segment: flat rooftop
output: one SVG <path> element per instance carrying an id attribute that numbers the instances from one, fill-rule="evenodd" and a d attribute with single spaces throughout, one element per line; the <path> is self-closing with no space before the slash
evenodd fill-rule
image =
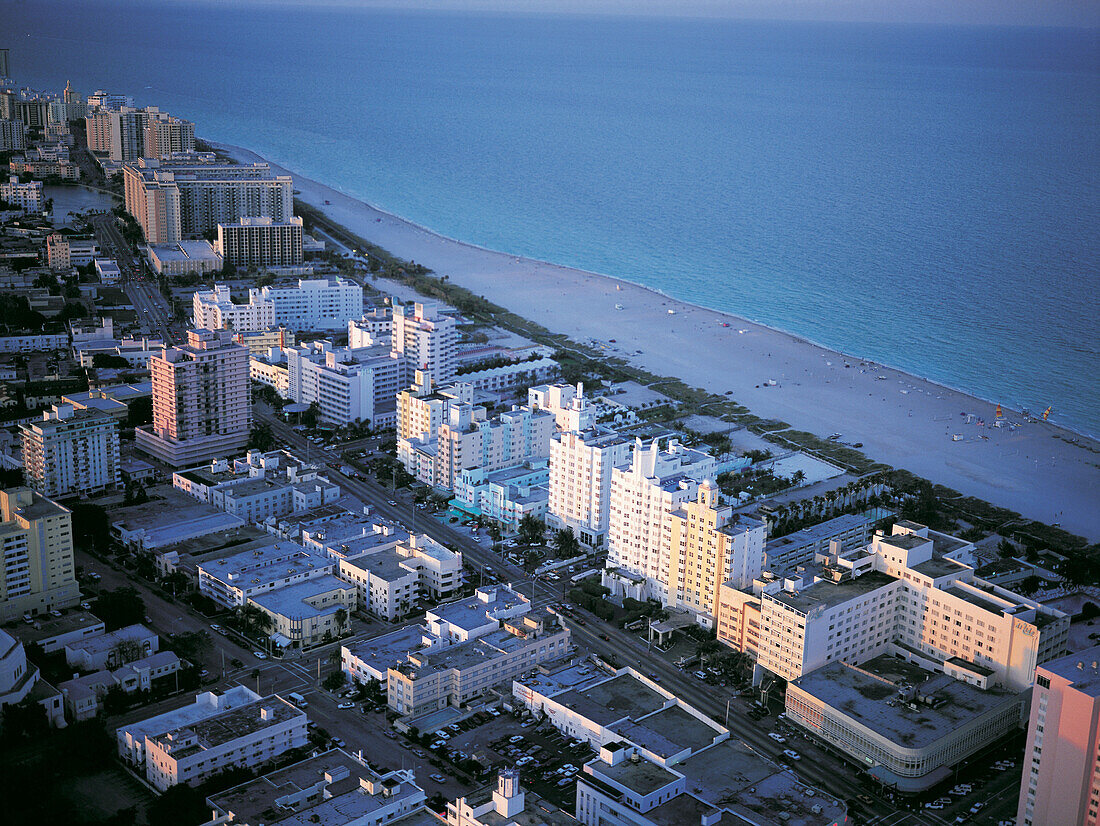
<path id="1" fill-rule="evenodd" d="M 832 711 L 872 730 L 891 741 L 907 748 L 924 748 L 978 718 L 1009 704 L 1019 702 L 1020 694 L 995 688 L 982 690 L 943 674 L 929 672 L 892 655 L 881 655 L 857 667 L 834 662 L 795 680 L 793 684 L 830 707 Z M 944 702 L 936 707 L 921 702 L 912 710 L 906 702 L 887 703 L 899 698 L 906 685 L 915 689 L 917 694 L 932 696 Z"/>
<path id="2" fill-rule="evenodd" d="M 130 732 L 136 741 L 148 736 L 155 736 L 199 721 L 226 709 L 239 707 L 258 702 L 262 698 L 245 686 L 234 686 L 219 694 L 215 692 L 206 692 L 198 695 L 189 703 L 155 716 L 146 718 L 139 717 L 145 710 L 137 710 L 128 715 L 134 717 L 130 723 L 119 727 L 118 731 Z"/>
<path id="3" fill-rule="evenodd" d="M 167 731 L 152 738 L 162 746 L 170 748 L 172 756 L 178 760 L 208 749 L 214 748 L 299 717 L 304 719 L 306 713 L 275 695 L 271 695 L 253 703 L 229 709 L 178 728 Z M 193 733 L 196 739 L 194 744 L 172 748 L 173 741 L 188 738 Z M 262 709 L 269 709 L 271 713 L 265 720 Z"/>
<path id="4" fill-rule="evenodd" d="M 617 783 L 641 796 L 647 795 L 677 780 L 677 775 L 665 768 L 649 760 L 643 759 L 636 763 L 626 758 L 613 767 L 602 761 L 597 761 L 588 765 L 598 772 L 597 779 L 605 778 Z"/>
<path id="5" fill-rule="evenodd" d="M 416 572 L 405 565 L 406 559 L 395 551 L 389 550 L 382 550 L 377 552 L 357 556 L 347 560 L 348 564 L 385 581 L 390 582 L 410 576 L 417 576 Z"/>
<path id="6" fill-rule="evenodd" d="M 1095 646 L 1040 665 L 1041 669 L 1069 681 L 1075 690 L 1092 697 L 1100 696 L 1100 646 Z"/>
<path id="7" fill-rule="evenodd" d="M 203 572 L 233 587 L 262 587 L 265 583 L 272 582 L 292 574 L 312 570 L 331 570 L 336 562 L 323 553 L 308 550 L 293 542 L 283 541 L 273 545 L 215 560 L 203 561 L 199 566 Z"/>
<path id="8" fill-rule="evenodd" d="M 660 709 L 669 701 L 662 695 L 650 688 L 630 674 L 626 673 L 601 682 L 587 688 L 571 690 L 557 696 L 555 700 L 598 724 L 607 726 L 624 719 L 637 719 Z"/>
<path id="9" fill-rule="evenodd" d="M 466 631 L 471 631 L 481 627 L 492 621 L 491 615 L 507 611 L 530 603 L 527 598 L 505 586 L 496 586 L 493 590 L 493 598 L 483 601 L 476 595 L 459 601 L 443 604 L 427 611 L 428 619 L 437 618 Z"/>
<path id="10" fill-rule="evenodd" d="M 423 639 L 427 632 L 422 626 L 410 625 L 392 632 L 371 638 L 357 640 L 344 645 L 352 655 L 377 671 L 383 672 L 405 661 L 409 653 L 423 650 Z"/>
<path id="11" fill-rule="evenodd" d="M 930 559 L 912 566 L 914 570 L 933 579 L 945 576 L 957 575 L 970 570 L 966 565 L 935 555 Z"/>
<path id="12" fill-rule="evenodd" d="M 998 601 L 986 597 L 981 593 L 959 585 L 955 585 L 944 589 L 945 592 L 960 598 L 977 607 L 989 612 L 1000 615 L 1013 606 L 1004 604 Z"/>
<path id="13" fill-rule="evenodd" d="M 36 616 L 33 624 L 21 623 L 12 629 L 12 634 L 26 644 L 36 643 L 57 636 L 96 627 L 102 627 L 104 623 L 90 612 L 82 610 L 70 610 L 59 617 L 53 617 L 47 614 Z"/>
<path id="14" fill-rule="evenodd" d="M 688 749 L 693 753 L 713 743 L 715 739 L 726 732 L 721 726 L 709 726 L 679 706 L 671 706 L 636 721 L 625 721 L 614 724 L 611 729 L 633 743 L 666 759 Z"/>
<path id="15" fill-rule="evenodd" d="M 551 697 L 571 689 L 582 689 L 604 680 L 606 675 L 590 665 L 569 665 L 544 672 L 540 669 L 533 677 L 514 680 L 542 695 Z"/>
<path id="16" fill-rule="evenodd" d="M 321 608 L 311 605 L 307 600 L 335 590 L 354 591 L 355 586 L 329 574 L 251 597 L 250 600 L 270 612 L 296 620 L 309 619 L 334 613 L 345 606 L 339 603 L 333 603 Z"/>
<path id="17" fill-rule="evenodd" d="M 869 511 L 856 514 L 846 514 L 800 530 L 776 539 L 769 539 L 766 546 L 766 551 L 782 554 L 794 548 L 825 541 L 837 535 L 871 525 L 878 517 Z"/>
<path id="18" fill-rule="evenodd" d="M 879 571 L 869 571 L 853 579 L 848 577 L 837 583 L 825 580 L 817 582 L 796 593 L 781 591 L 766 596 L 803 614 L 807 614 L 819 606 L 830 607 L 859 597 L 895 582 L 896 578 Z"/>

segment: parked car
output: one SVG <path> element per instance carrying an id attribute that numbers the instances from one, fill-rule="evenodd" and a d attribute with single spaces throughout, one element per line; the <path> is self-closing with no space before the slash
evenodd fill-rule
<path id="1" fill-rule="evenodd" d="M 509 743 L 515 743 L 522 742 L 525 738 L 521 735 L 514 735 L 509 738 Z"/>
<path id="2" fill-rule="evenodd" d="M 237 658 L 232 658 L 230 661 L 231 666 L 238 668 L 243 667 L 243 661 Z"/>
<path id="3" fill-rule="evenodd" d="M 446 782 L 446 777 L 438 773 L 434 773 L 429 775 L 430 779 L 438 783 Z"/>
<path id="4" fill-rule="evenodd" d="M 219 633 L 222 631 L 222 627 L 219 624 L 213 623 L 210 626 L 211 630 L 212 630 Z"/>
<path id="5" fill-rule="evenodd" d="M 355 704 L 349 701 L 338 703 L 337 708 L 342 710 L 354 708 Z"/>
<path id="6" fill-rule="evenodd" d="M 785 743 L 787 739 L 775 732 L 769 732 L 768 736 L 776 742 L 779 743 Z"/>

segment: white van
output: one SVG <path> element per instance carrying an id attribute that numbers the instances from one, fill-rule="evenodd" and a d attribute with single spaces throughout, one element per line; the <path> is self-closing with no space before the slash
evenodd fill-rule
<path id="1" fill-rule="evenodd" d="M 295 692 L 287 693 L 287 699 L 295 704 L 298 708 L 304 708 L 308 707 L 308 703 L 302 695 Z"/>

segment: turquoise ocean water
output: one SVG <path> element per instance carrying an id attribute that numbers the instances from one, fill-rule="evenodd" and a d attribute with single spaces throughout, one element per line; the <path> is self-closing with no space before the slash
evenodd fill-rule
<path id="1" fill-rule="evenodd" d="M 852 354 L 874 359 L 1014 407 L 1054 408 L 1052 421 L 1100 435 L 1100 36 L 1096 31 L 444 14 L 284 7 L 238 8 L 59 0 L 3 4 L 0 25 L 18 82 L 36 87 L 120 90 L 196 122 L 201 136 L 247 146 L 286 166 L 446 235 L 494 248 L 622 277 L 694 302 L 764 322 Z"/>

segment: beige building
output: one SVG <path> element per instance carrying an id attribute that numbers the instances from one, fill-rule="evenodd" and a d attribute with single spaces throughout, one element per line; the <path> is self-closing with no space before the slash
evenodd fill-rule
<path id="1" fill-rule="evenodd" d="M 457 340 L 457 331 L 455 318 L 441 313 L 438 305 L 430 302 L 417 302 L 410 305 L 394 305 L 392 319 L 393 351 L 404 360 L 408 377 L 418 370 L 427 371 L 436 382 L 444 383 L 452 381 L 456 374 L 455 356 Z"/>
<path id="2" fill-rule="evenodd" d="M 329 574 L 265 593 L 249 597 L 248 602 L 259 608 L 272 619 L 271 637 L 285 647 L 297 648 L 313 646 L 338 636 L 349 628 L 349 618 L 357 605 L 356 587 Z"/>
<path id="3" fill-rule="evenodd" d="M 144 157 L 159 159 L 163 159 L 167 156 L 178 153 L 189 153 L 195 151 L 195 143 L 194 124 L 189 121 L 165 114 L 163 117 L 150 119 L 144 129 Z"/>
<path id="4" fill-rule="evenodd" d="M 204 240 L 192 240 L 160 245 L 151 244 L 146 248 L 149 262 L 154 271 L 160 275 L 175 276 L 193 274 L 204 274 L 221 271 L 223 264 L 223 260 L 210 243 Z"/>
<path id="5" fill-rule="evenodd" d="M 419 479 L 438 488 L 452 490 L 462 471 L 476 467 L 488 472 L 519 465 L 529 460 L 548 456 L 553 428 L 553 415 L 517 406 L 487 421 L 476 415 L 472 405 L 451 406 L 449 418 L 439 427 L 436 443 L 436 461 L 431 475 L 424 473 Z"/>
<path id="6" fill-rule="evenodd" d="M 669 560 L 669 585 L 667 593 L 667 605 L 686 609 L 696 616 L 697 622 L 707 628 L 713 628 L 718 613 L 719 591 L 723 583 L 735 583 L 742 587 L 748 586 L 761 575 L 764 564 L 765 525 L 752 517 L 734 514 L 732 507 L 721 503 L 718 490 L 710 481 L 699 484 L 697 500 L 685 502 L 669 516 L 671 531 L 666 552 Z"/>
<path id="7" fill-rule="evenodd" d="M 234 223 L 218 223 L 215 249 L 227 263 L 239 268 L 297 267 L 303 263 L 303 218 L 290 216 L 279 222 L 270 217 L 242 217 Z"/>
<path id="8" fill-rule="evenodd" d="M 439 428 L 443 423 L 452 404 L 473 404 L 473 389 L 471 385 L 460 383 L 437 388 L 430 372 L 417 370 L 412 386 L 397 395 L 397 438 L 399 442 L 399 459 L 401 459 L 400 442 L 415 440 L 428 441 L 435 437 Z"/>
<path id="9" fill-rule="evenodd" d="M 251 415 L 248 350 L 233 343 L 231 332 L 199 329 L 188 331 L 188 344 L 177 347 L 166 347 L 149 361 L 153 390 L 153 425 L 136 429 L 135 436 L 138 449 L 173 467 L 187 467 L 222 456 L 232 455 L 246 446 L 250 435 Z"/>
<path id="10" fill-rule="evenodd" d="M 524 615 L 504 621 L 501 628 L 467 642 L 410 653 L 404 663 L 389 669 L 387 676 L 388 705 L 398 713 L 418 715 L 449 706 L 459 706 L 543 662 L 564 657 L 569 649 L 569 631 L 558 625 L 552 614 L 538 613 Z"/>
<path id="11" fill-rule="evenodd" d="M 1017 826 L 1096 826 L 1100 821 L 1100 645 L 1045 663 L 1037 668 L 1031 706 L 1017 814 Z"/>
<path id="12" fill-rule="evenodd" d="M 1061 655 L 1066 649 L 1069 619 L 1065 614 L 975 577 L 974 569 L 953 557 L 968 556 L 971 544 L 909 522 L 898 522 L 889 536 L 878 532 L 869 546 L 842 552 L 838 541 L 827 554 L 818 554 L 814 564 L 781 573 L 766 572 L 745 589 L 724 583 L 719 594 L 718 640 L 756 656 L 759 679 L 766 671 L 790 681 L 836 661 L 858 664 L 885 653 L 894 654 L 937 673 L 941 671 L 979 687 L 1002 686 L 1017 693 L 1031 686 L 1036 665 Z"/>
<path id="13" fill-rule="evenodd" d="M 42 419 L 21 425 L 24 467 L 27 482 L 44 496 L 53 497 L 89 494 L 115 488 L 121 483 L 118 419 L 108 413 L 93 409 L 76 410 L 72 404 L 60 404 L 45 412 Z"/>
<path id="14" fill-rule="evenodd" d="M 0 491 L 0 542 L 4 548 L 0 560 L 0 621 L 14 620 L 22 616 L 40 614 L 78 604 L 80 596 L 74 568 L 71 514 L 69 510 L 25 487 Z"/>
<path id="15" fill-rule="evenodd" d="M 672 582 L 670 550 L 671 514 L 686 502 L 696 498 L 699 482 L 715 476 L 715 460 L 709 454 L 688 448 L 671 438 L 663 450 L 659 439 L 655 439 L 647 446 L 637 439 L 628 466 L 612 468 L 610 496 L 608 555 L 602 583 L 617 596 L 642 600 L 653 599 L 670 605 L 670 586 Z"/>

